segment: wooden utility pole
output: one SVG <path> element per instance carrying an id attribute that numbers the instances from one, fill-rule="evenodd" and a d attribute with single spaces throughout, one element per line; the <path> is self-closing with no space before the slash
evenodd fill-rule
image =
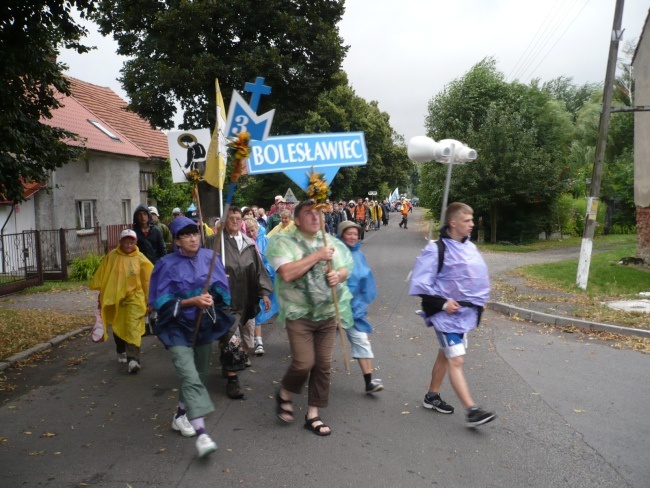
<path id="1" fill-rule="evenodd" d="M 598 207 L 606 145 L 611 108 L 611 104 L 617 61 L 618 46 L 622 36 L 621 28 L 624 5 L 624 0 L 617 0 L 615 11 L 604 87 L 603 98 L 599 127 L 599 132 L 595 154 L 595 158 L 590 188 L 590 195 L 588 201 L 583 235 L 577 273 L 577 286 L 586 291 L 593 244 L 593 238 L 596 225 L 596 216 Z"/>

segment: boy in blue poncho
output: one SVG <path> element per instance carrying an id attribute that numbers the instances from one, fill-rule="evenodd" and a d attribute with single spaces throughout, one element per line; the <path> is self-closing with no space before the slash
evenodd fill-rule
<path id="1" fill-rule="evenodd" d="M 200 237 L 198 225 L 189 218 L 179 217 L 171 223 L 170 228 L 175 246 L 175 252 L 165 256 L 157 262 L 151 277 L 148 303 L 157 311 L 158 319 L 154 327 L 154 333 L 171 353 L 174 366 L 181 381 L 178 410 L 172 421 L 172 428 L 188 438 L 197 435 L 196 445 L 199 456 L 204 456 L 216 450 L 217 446 L 205 431 L 204 416 L 213 411 L 214 407 L 205 384 L 210 361 L 212 343 L 224 335 L 234 323 L 234 318 L 222 310 L 230 303 L 228 280 L 221 260 L 217 259 L 211 275 L 208 292 L 203 293 L 213 253 L 200 247 Z M 200 313 L 200 325 L 197 332 L 197 319 Z"/>
<path id="2" fill-rule="evenodd" d="M 351 303 L 353 318 L 353 323 L 351 327 L 346 327 L 345 331 L 352 348 L 352 356 L 358 361 L 365 380 L 365 391 L 369 394 L 378 392 L 384 389 L 381 379 L 372 379 L 372 360 L 374 356 L 368 336 L 373 331 L 372 327 L 366 319 L 367 313 L 367 308 L 377 295 L 377 291 L 373 275 L 360 248 L 361 244 L 359 237 L 362 230 L 361 226 L 351 221 L 343 221 L 338 225 L 337 235 L 349 249 L 354 260 L 353 270 L 347 281 L 348 287 L 353 296 Z"/>

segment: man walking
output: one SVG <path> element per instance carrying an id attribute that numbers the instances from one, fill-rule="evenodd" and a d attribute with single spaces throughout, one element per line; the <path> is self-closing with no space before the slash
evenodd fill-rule
<path id="1" fill-rule="evenodd" d="M 320 229 L 319 213 L 314 200 L 306 200 L 297 205 L 294 215 L 295 230 L 279 234 L 270 240 L 267 250 L 267 258 L 276 271 L 276 289 L 280 306 L 279 321 L 285 321 L 291 352 L 291 363 L 283 378 L 276 396 L 276 413 L 282 421 L 289 423 L 294 420 L 292 394 L 300 394 L 305 381 L 309 379 L 308 406 L 304 427 L 319 436 L 328 436 L 332 430 L 319 418 L 319 408 L 328 406 L 332 357 L 336 330 L 336 313 L 332 291 L 333 287 L 338 296 L 338 303 L 342 321 L 350 324 L 353 320 L 350 304 L 351 294 L 345 282 L 353 266 L 353 259 L 347 247 L 337 239 L 332 239 L 326 247 Z M 326 266 L 329 261 L 332 265 L 330 272 Z"/>
<path id="2" fill-rule="evenodd" d="M 417 259 L 413 271 L 409 294 L 421 296 L 426 325 L 435 329 L 440 346 L 433 368 L 430 386 L 423 403 L 424 407 L 446 414 L 452 414 L 455 409 L 440 398 L 440 390 L 444 378 L 448 370 L 451 385 L 467 411 L 466 418 L 468 427 L 475 427 L 492 421 L 497 415 L 480 409 L 472 398 L 462 369 L 468 341 L 468 333 L 478 325 L 484 305 L 489 300 L 490 286 L 487 266 L 475 245 L 468 240 L 474 226 L 472 208 L 465 204 L 456 202 L 447 207 L 444 226 L 440 232 L 440 242 L 430 242 Z M 443 259 L 440 267 L 439 255 L 442 251 Z"/>

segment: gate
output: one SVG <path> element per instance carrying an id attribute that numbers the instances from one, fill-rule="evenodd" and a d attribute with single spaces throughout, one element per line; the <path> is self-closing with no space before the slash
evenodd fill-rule
<path id="1" fill-rule="evenodd" d="M 0 254 L 2 258 L 0 269 L 0 295 L 14 293 L 29 287 L 43 284 L 43 278 L 39 231 L 25 231 L 17 234 L 5 234 L 0 236 Z"/>

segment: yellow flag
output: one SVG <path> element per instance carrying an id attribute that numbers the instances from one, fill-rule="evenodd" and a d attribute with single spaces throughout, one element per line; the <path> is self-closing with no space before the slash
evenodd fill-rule
<path id="1" fill-rule="evenodd" d="M 207 153 L 206 162 L 206 168 L 203 177 L 206 182 L 211 185 L 220 189 L 223 189 L 226 171 L 227 151 L 227 147 L 225 131 L 226 123 L 226 113 L 223 99 L 218 80 L 219 79 L 215 79 L 216 101 L 216 122 Z"/>

